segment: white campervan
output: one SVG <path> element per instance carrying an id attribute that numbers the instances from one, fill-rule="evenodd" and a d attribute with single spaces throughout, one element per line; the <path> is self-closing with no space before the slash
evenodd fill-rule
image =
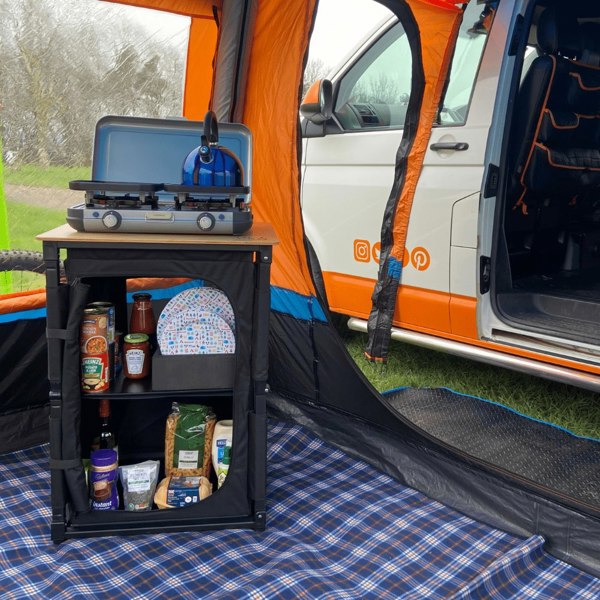
<path id="1" fill-rule="evenodd" d="M 499 0 L 482 2 L 471 0 L 466 8 L 446 87 L 418 181 L 410 215 L 391 337 L 597 390 L 600 386 L 600 3 L 594 0 Z M 318 105 L 305 101 L 303 108 L 302 206 L 307 237 L 322 274 L 323 289 L 331 312 L 348 315 L 350 328 L 366 331 L 378 269 L 383 214 L 394 179 L 394 169 L 411 92 L 411 51 L 400 19 L 392 16 L 354 50 L 329 80 L 318 82 Z"/>

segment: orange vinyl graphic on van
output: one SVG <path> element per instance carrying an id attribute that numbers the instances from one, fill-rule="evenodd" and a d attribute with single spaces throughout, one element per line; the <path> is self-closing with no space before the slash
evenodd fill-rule
<path id="1" fill-rule="evenodd" d="M 393 321 L 402 325 L 421 326 L 427 322 L 429 329 L 450 332 L 450 311 L 449 306 L 450 298 L 448 294 L 405 285 L 399 287 L 398 298 Z M 375 283 L 373 279 L 363 278 L 345 274 L 328 272 L 322 272 L 328 300 L 332 312 L 341 312 L 364 319 L 368 318 L 371 308 L 371 297 Z"/>
<path id="2" fill-rule="evenodd" d="M 362 239 L 355 239 L 353 245 L 353 256 L 355 261 L 367 263 L 373 260 L 376 264 L 380 263 L 381 242 L 371 244 L 368 240 Z M 411 266 L 419 271 L 423 271 L 429 268 L 431 261 L 431 257 L 429 252 L 426 248 L 418 246 L 411 251 L 406 247 L 403 256 L 403 268 Z"/>
<path id="3" fill-rule="evenodd" d="M 368 240 L 356 239 L 358 240 L 354 240 L 354 260 L 358 262 L 369 262 L 371 259 L 371 248 L 370 244 Z"/>
<path id="4" fill-rule="evenodd" d="M 504 353 L 594 374 L 600 374 L 600 367 L 571 360 L 564 359 L 519 348 L 481 340 L 478 338 L 476 322 L 476 298 L 455 295 L 409 286 L 400 286 L 393 322 L 395 327 L 401 328 Z M 375 281 L 370 279 L 330 272 L 322 272 L 330 307 L 333 312 L 339 312 L 362 319 L 368 319 L 371 296 Z"/>
<path id="5" fill-rule="evenodd" d="M 414 268 L 419 271 L 423 271 L 428 269 L 431 262 L 431 258 L 429 253 L 426 248 L 420 247 L 416 247 L 410 254 L 411 263 Z"/>

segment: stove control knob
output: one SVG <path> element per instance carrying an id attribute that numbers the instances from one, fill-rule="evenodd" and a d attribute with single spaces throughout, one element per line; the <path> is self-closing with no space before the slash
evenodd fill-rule
<path id="1" fill-rule="evenodd" d="M 120 226 L 121 222 L 121 215 L 114 211 L 107 211 L 102 217 L 102 222 L 104 226 L 108 229 L 112 230 L 116 229 Z"/>
<path id="2" fill-rule="evenodd" d="M 215 220 L 214 216 L 208 213 L 202 213 L 198 216 L 197 223 L 198 226 L 201 231 L 207 232 L 213 229 L 215 225 Z"/>

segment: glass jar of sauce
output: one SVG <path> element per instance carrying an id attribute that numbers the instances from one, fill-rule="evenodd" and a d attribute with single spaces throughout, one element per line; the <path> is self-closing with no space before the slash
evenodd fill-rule
<path id="1" fill-rule="evenodd" d="M 148 293 L 135 293 L 133 296 L 133 305 L 130 320 L 129 333 L 143 333 L 149 336 L 153 335 L 156 327 L 156 323 L 152 307 L 152 296 Z"/>
<path id="2" fill-rule="evenodd" d="M 125 336 L 123 347 L 123 368 L 124 376 L 129 379 L 141 379 L 147 377 L 150 372 L 151 355 L 150 350 L 149 335 L 141 333 L 132 333 Z"/>

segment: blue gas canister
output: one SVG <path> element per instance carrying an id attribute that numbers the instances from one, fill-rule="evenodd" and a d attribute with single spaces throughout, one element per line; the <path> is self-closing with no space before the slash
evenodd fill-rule
<path id="1" fill-rule="evenodd" d="M 189 153 L 184 162 L 182 181 L 183 185 L 207 187 L 237 187 L 242 186 L 244 177 L 243 168 L 237 156 L 227 148 L 218 145 L 218 126 L 215 112 L 209 111 L 206 115 L 204 121 L 204 129 L 200 145 Z"/>

